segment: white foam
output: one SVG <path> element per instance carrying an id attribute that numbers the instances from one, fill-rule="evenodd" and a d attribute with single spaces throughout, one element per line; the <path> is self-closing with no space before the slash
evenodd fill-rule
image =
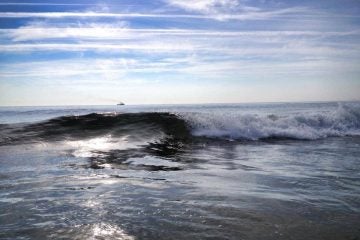
<path id="1" fill-rule="evenodd" d="M 290 113 L 286 115 L 266 113 L 252 114 L 244 114 L 237 112 L 189 113 L 181 113 L 180 117 L 184 118 L 190 124 L 193 129 L 193 135 L 219 138 L 236 139 L 257 140 L 263 138 L 278 137 L 302 139 L 318 139 L 333 136 L 360 136 L 360 105 L 339 105 L 336 109 L 324 111 L 319 109 L 317 112 L 308 112 Z"/>

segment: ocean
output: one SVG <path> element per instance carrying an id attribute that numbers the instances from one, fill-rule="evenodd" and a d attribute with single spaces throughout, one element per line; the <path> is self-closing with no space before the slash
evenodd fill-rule
<path id="1" fill-rule="evenodd" d="M 318 103 L 275 103 L 239 104 L 104 106 L 30 107 L 0 107 L 0 239 L 254 239 L 318 239 L 360 239 L 360 102 L 322 102 Z"/>

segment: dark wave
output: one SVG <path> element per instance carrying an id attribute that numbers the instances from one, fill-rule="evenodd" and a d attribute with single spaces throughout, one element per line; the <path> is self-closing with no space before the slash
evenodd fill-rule
<path id="1" fill-rule="evenodd" d="M 47 121 L 31 124 L 5 124 L 0 126 L 1 137 L 0 144 L 5 145 L 9 144 L 30 143 L 40 141 L 55 141 L 77 139 L 84 139 L 109 134 L 115 137 L 125 135 L 129 135 L 133 138 L 142 138 L 153 137 L 154 135 L 165 136 L 170 136 L 171 138 L 184 139 L 189 138 L 191 134 L 190 129 L 184 120 L 180 119 L 176 115 L 168 113 L 136 113 L 114 114 L 98 114 L 94 113 L 92 114 L 77 116 L 66 116 L 52 119 Z"/>
<path id="2" fill-rule="evenodd" d="M 83 166 L 95 169 L 100 169 L 109 164 L 113 168 L 154 171 L 175 171 L 182 170 L 185 166 L 170 166 L 165 164 L 133 164 L 129 159 L 143 158 L 147 156 L 152 156 L 158 159 L 166 159 L 172 162 L 178 162 L 187 163 L 192 161 L 192 158 L 188 158 L 181 154 L 192 144 L 189 144 L 192 137 L 190 128 L 186 121 L 171 113 L 136 113 L 114 114 L 96 114 L 92 114 L 77 116 L 66 116 L 32 124 L 12 124 L 0 126 L 1 138 L 1 145 L 6 145 L 51 142 L 63 142 L 83 140 L 87 141 L 109 135 L 111 140 L 120 143 L 115 145 L 110 149 L 101 149 L 91 148 L 87 150 L 89 162 L 89 165 Z M 122 137 L 126 136 L 126 142 L 135 142 L 137 143 L 126 148 L 121 148 Z M 76 153 L 78 147 L 74 147 L 70 151 L 73 156 L 78 157 Z"/>

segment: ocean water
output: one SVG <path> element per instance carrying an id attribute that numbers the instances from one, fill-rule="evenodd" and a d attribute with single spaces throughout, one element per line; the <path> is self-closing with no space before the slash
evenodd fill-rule
<path id="1" fill-rule="evenodd" d="M 360 239 L 360 102 L 346 102 L 342 103 L 219 104 L 197 105 L 91 106 L 51 107 L 0 107 L 0 239 L 255 239 L 347 239 L 351 240 Z"/>

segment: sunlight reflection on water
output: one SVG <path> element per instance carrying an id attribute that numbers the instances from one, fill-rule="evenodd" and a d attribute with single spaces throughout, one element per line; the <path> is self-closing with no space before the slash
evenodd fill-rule
<path id="1" fill-rule="evenodd" d="M 76 157 L 95 157 L 97 151 L 108 151 L 112 149 L 124 149 L 131 148 L 135 147 L 134 143 L 131 143 L 127 140 L 129 136 L 127 135 L 120 138 L 114 138 L 110 135 L 105 135 L 107 136 L 103 136 L 84 140 L 72 141 L 67 141 L 66 144 L 76 149 L 77 150 L 72 153 Z"/>
<path id="2" fill-rule="evenodd" d="M 110 224 L 101 223 L 99 224 L 95 224 L 92 229 L 93 234 L 91 239 L 116 239 L 131 240 L 136 239 L 132 236 L 131 236 L 124 232 L 124 230 L 123 230 L 117 226 L 110 225 Z"/>

